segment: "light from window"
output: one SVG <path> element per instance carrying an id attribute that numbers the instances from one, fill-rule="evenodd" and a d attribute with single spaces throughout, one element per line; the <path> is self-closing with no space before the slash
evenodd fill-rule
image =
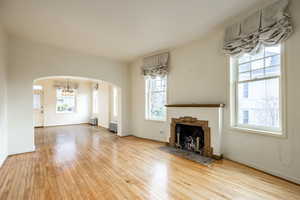
<path id="1" fill-rule="evenodd" d="M 44 88 L 40 85 L 33 85 L 33 90 L 42 90 Z"/>
<path id="2" fill-rule="evenodd" d="M 153 120 L 158 120 L 162 121 L 166 119 L 166 110 L 165 106 L 166 102 L 166 87 L 167 81 L 166 77 L 158 77 L 154 78 L 148 77 L 146 79 L 146 119 Z"/>
<path id="3" fill-rule="evenodd" d="M 281 72 L 281 45 L 266 47 L 262 46 L 256 54 L 244 54 L 232 60 L 233 73 L 235 77 L 233 77 L 235 87 L 234 91 L 235 97 L 235 126 L 245 128 L 279 132 L 281 131 L 281 100 L 280 96 Z"/>
<path id="4" fill-rule="evenodd" d="M 93 90 L 93 113 L 96 114 L 98 113 L 98 90 L 94 89 L 96 90 Z"/>
<path id="5" fill-rule="evenodd" d="M 75 91 L 74 89 L 72 93 L 68 93 L 68 95 L 64 95 L 64 94 L 61 88 L 57 88 L 56 93 L 56 112 L 59 113 L 71 113 L 75 112 Z"/>
<path id="6" fill-rule="evenodd" d="M 118 96 L 117 92 L 118 92 L 116 87 L 113 87 L 113 116 L 116 116 L 114 117 L 118 116 Z"/>
<path id="7" fill-rule="evenodd" d="M 41 109 L 41 94 L 33 94 L 33 109 Z"/>

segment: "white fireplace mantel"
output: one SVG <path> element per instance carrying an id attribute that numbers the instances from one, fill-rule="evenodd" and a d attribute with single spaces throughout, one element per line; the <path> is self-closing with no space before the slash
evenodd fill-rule
<path id="1" fill-rule="evenodd" d="M 217 106 L 207 107 L 199 106 L 193 107 L 183 106 L 185 107 L 177 106 L 173 107 L 171 106 L 167 106 L 167 123 L 166 130 L 167 136 L 166 141 L 170 140 L 169 139 L 171 130 L 170 129 L 172 118 L 189 117 L 193 117 L 198 119 L 199 120 L 204 120 L 208 121 L 208 126 L 210 127 L 211 131 L 211 146 L 213 149 L 213 154 L 217 156 L 221 156 L 222 154 L 221 146 L 222 136 L 223 113 L 223 107 L 225 106 Z M 222 105 L 224 104 L 219 104 Z"/>

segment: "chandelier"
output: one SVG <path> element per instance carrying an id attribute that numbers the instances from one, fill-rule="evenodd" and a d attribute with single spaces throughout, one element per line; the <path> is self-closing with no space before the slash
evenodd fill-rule
<path id="1" fill-rule="evenodd" d="M 66 83 L 62 90 L 62 96 L 73 96 L 74 94 L 74 89 L 71 87 L 70 82 L 69 80 L 66 80 Z"/>

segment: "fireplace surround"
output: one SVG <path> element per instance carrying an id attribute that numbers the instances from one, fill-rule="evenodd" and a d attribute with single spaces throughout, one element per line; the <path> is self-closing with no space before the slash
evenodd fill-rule
<path id="1" fill-rule="evenodd" d="M 170 128 L 171 132 L 169 140 L 169 145 L 174 147 L 181 148 L 191 151 L 197 152 L 204 156 L 211 157 L 212 157 L 213 153 L 213 149 L 211 146 L 211 133 L 210 128 L 208 125 L 208 121 L 204 120 L 198 120 L 197 118 L 189 117 L 185 116 L 187 117 L 172 118 Z M 185 130 L 185 132 L 189 132 L 190 133 L 185 133 L 185 136 L 183 136 L 184 131 L 183 130 Z"/>

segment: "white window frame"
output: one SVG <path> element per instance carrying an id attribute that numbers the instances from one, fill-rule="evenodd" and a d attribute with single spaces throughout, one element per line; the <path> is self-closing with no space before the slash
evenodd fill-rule
<path id="1" fill-rule="evenodd" d="M 149 121 L 165 122 L 167 119 L 167 108 L 166 110 L 165 105 L 163 105 L 165 110 L 165 115 L 164 119 L 160 120 L 159 119 L 155 119 L 151 118 L 150 111 L 150 97 L 151 99 L 150 90 L 150 86 L 149 84 L 151 77 L 145 77 L 145 119 Z M 165 92 L 165 101 L 167 104 L 167 90 L 168 80 L 166 75 L 165 78 L 164 76 L 166 83 Z"/>
<path id="2" fill-rule="evenodd" d="M 256 127 L 252 125 L 246 126 L 241 126 L 238 122 L 238 75 L 237 58 L 233 57 L 230 57 L 230 128 L 236 130 L 248 133 L 262 134 L 276 137 L 285 138 L 287 137 L 286 130 L 286 83 L 285 60 L 285 48 L 284 44 L 280 44 L 281 46 L 280 58 L 281 58 L 280 62 L 280 66 L 279 87 L 279 96 L 280 100 L 279 104 L 280 130 L 276 130 L 265 127 L 267 128 L 260 127 Z M 262 79 L 256 79 L 259 80 L 269 79 L 268 78 L 264 78 Z"/>
<path id="3" fill-rule="evenodd" d="M 77 109 L 77 91 L 78 90 L 74 89 L 74 110 L 70 112 L 71 111 L 58 111 L 57 108 L 57 101 L 58 97 L 57 94 L 57 90 L 60 88 L 57 88 L 55 92 L 56 92 L 55 99 L 55 104 L 56 102 L 55 106 L 55 110 L 57 114 L 72 114 L 76 113 Z"/>

